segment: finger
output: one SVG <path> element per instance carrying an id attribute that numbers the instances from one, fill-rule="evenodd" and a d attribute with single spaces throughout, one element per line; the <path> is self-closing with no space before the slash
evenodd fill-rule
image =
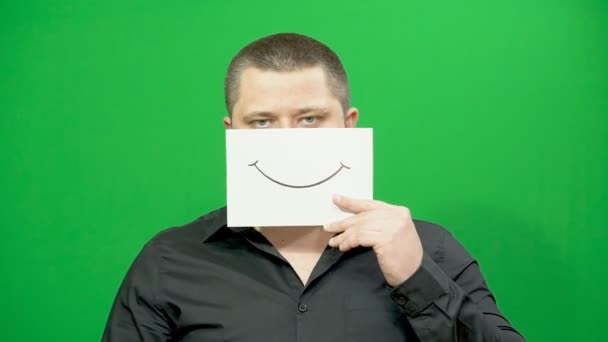
<path id="1" fill-rule="evenodd" d="M 348 230 L 338 235 L 337 235 L 330 239 L 328 243 L 330 247 L 337 247 L 345 240 L 355 231 L 353 230 Z"/>
<path id="2" fill-rule="evenodd" d="M 370 218 L 369 212 L 365 212 L 363 213 L 357 214 L 338 221 L 333 222 L 329 224 L 323 225 L 323 229 L 328 232 L 332 232 L 336 233 L 343 232 L 351 228 L 356 225 L 360 224 L 364 222 Z"/>
<path id="3" fill-rule="evenodd" d="M 334 195 L 332 199 L 335 205 L 344 210 L 353 213 L 357 214 L 361 212 L 368 211 L 379 208 L 386 203 L 380 201 L 372 200 L 357 199 L 341 195 Z"/>
<path id="4" fill-rule="evenodd" d="M 379 236 L 378 232 L 369 231 L 361 230 L 357 230 L 352 233 L 341 242 L 338 247 L 343 253 L 354 248 L 361 247 L 374 247 L 379 241 Z"/>
<path id="5" fill-rule="evenodd" d="M 353 230 L 353 233 L 352 233 L 339 244 L 338 247 L 340 251 L 345 252 L 349 250 L 358 246 L 358 240 Z"/>

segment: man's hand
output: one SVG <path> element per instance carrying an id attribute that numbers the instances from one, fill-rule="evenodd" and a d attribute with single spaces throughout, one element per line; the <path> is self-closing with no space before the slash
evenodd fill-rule
<path id="1" fill-rule="evenodd" d="M 417 270 L 421 264 L 423 252 L 421 243 L 415 228 L 408 208 L 389 204 L 384 202 L 373 200 L 361 200 L 335 195 L 333 201 L 338 207 L 355 215 L 342 220 L 324 226 L 324 230 L 338 234 L 329 241 L 330 247 L 337 247 L 343 252 L 359 246 L 373 248 L 376 254 L 381 269 L 388 285 L 395 287 L 409 279 Z"/>

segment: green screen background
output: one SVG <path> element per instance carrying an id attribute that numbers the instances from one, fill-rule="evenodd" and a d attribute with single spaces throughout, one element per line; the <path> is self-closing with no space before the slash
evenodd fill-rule
<path id="1" fill-rule="evenodd" d="M 605 296 L 608 184 L 608 3 L 599 0 L 541 1 L 309 1 L 305 2 L 201 1 L 152 2 L 151 1 L 4 1 L 0 6 L 0 187 L 2 194 L 0 225 L 0 288 L 2 292 L 2 341 L 98 341 L 118 286 L 140 247 L 160 229 L 188 222 L 225 203 L 223 76 L 230 59 L 246 43 L 273 32 L 292 31 L 310 34 L 332 47 L 342 58 L 350 77 L 354 104 L 361 112 L 360 126 L 375 128 L 375 198 L 411 207 L 414 215 L 448 227 L 479 261 L 502 310 L 530 341 L 600 341 L 608 303 Z"/>

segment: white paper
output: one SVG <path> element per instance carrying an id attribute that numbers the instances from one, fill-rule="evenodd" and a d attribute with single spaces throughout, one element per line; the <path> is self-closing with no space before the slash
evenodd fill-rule
<path id="1" fill-rule="evenodd" d="M 226 129 L 227 171 L 227 222 L 229 226 L 305 226 L 326 224 L 353 215 L 342 211 L 332 203 L 332 194 L 339 194 L 362 199 L 373 199 L 373 130 L 368 128 L 296 128 L 292 129 Z"/>

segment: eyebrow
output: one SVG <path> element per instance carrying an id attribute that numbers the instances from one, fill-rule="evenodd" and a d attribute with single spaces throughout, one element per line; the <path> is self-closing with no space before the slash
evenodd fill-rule
<path id="1" fill-rule="evenodd" d="M 296 110 L 296 115 L 300 115 L 308 113 L 311 113 L 315 112 L 321 114 L 329 114 L 329 109 L 325 107 L 304 107 Z M 250 119 L 254 117 L 272 117 L 276 115 L 272 112 L 266 111 L 253 111 L 243 116 L 243 119 L 246 120 Z"/>
<path id="2" fill-rule="evenodd" d="M 271 112 L 265 111 L 253 111 L 243 116 L 243 120 L 247 120 L 251 119 L 255 117 L 271 117 L 275 115 Z"/>
<path id="3" fill-rule="evenodd" d="M 298 110 L 297 113 L 299 115 L 303 114 L 308 113 L 316 112 L 320 114 L 327 114 L 329 113 L 329 109 L 325 107 L 305 107 Z"/>

